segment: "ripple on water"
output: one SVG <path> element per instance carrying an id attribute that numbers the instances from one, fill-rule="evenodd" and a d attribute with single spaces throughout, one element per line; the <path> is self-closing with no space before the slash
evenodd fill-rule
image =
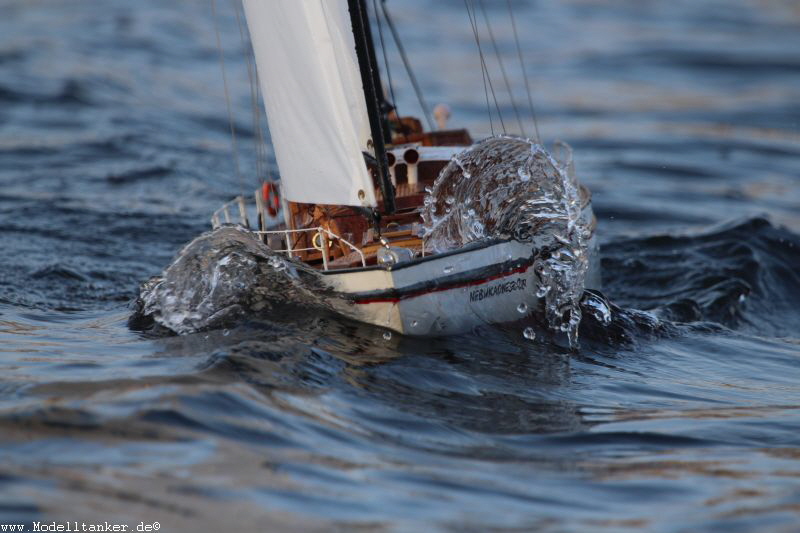
<path id="1" fill-rule="evenodd" d="M 513 2 L 542 134 L 565 136 L 574 147 L 581 179 L 592 191 L 603 248 L 604 292 L 583 294 L 579 351 L 523 338 L 524 327 L 488 328 L 451 339 L 410 339 L 342 319 L 303 297 L 295 308 L 267 296 L 264 310 L 239 321 L 208 321 L 201 332 L 167 336 L 130 330 L 125 321 L 142 280 L 160 273 L 181 247 L 207 229 L 208 215 L 231 195 L 256 187 L 252 177 L 267 173 L 254 157 L 247 66 L 239 52 L 225 55 L 242 179 L 234 171 L 211 11 L 186 2 L 108 0 L 57 2 L 0 2 L 0 387 L 0 522 L 158 521 L 164 531 L 207 529 L 226 531 L 434 530 L 647 531 L 795 531 L 798 521 L 797 478 L 800 472 L 800 378 L 797 301 L 800 297 L 797 66 L 800 33 L 796 2 L 786 0 L 709 2 Z M 425 15 L 398 26 L 425 95 L 452 95 L 453 127 L 502 131 L 496 115 L 488 119 L 474 39 L 460 3 L 406 0 L 404 10 Z M 486 7 L 513 87 L 522 87 L 505 8 Z M 230 53 L 242 49 L 233 3 L 217 2 L 221 40 Z M 474 221 L 481 206 L 474 195 L 460 201 L 446 204 L 476 239 L 493 233 Z M 177 278 L 176 284 L 202 299 L 213 292 L 207 280 Z M 394 75 L 398 110 L 412 115 L 416 99 Z M 240 269 L 257 277 L 273 262 L 258 251 Z M 507 129 L 514 111 L 502 87 L 494 84 Z M 518 183 L 536 184 L 536 173 L 514 168 Z M 286 271 L 267 281 L 294 291 Z M 479 174 L 467 169 L 464 178 L 477 183 Z"/>

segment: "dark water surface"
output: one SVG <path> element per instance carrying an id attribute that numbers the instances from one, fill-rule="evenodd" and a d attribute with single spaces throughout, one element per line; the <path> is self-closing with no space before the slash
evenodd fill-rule
<path id="1" fill-rule="evenodd" d="M 544 138 L 571 142 L 580 178 L 593 190 L 603 247 L 604 293 L 621 308 L 647 310 L 670 326 L 662 333 L 628 330 L 624 341 L 596 338 L 574 353 L 524 339 L 518 330 L 492 328 L 456 339 L 384 339 L 382 331 L 311 311 L 278 317 L 261 317 L 231 329 L 161 339 L 132 332 L 125 325 L 139 282 L 162 271 L 182 244 L 208 228 L 208 216 L 223 200 L 256 184 L 249 90 L 236 20 L 229 2 L 218 2 L 244 180 L 234 170 L 210 3 L 203 1 L 3 0 L 0 9 L 0 522 L 64 521 L 160 522 L 162 530 L 340 530 L 793 531 L 800 529 L 800 53 L 800 9 L 794 0 L 650 1 L 514 1 Z M 394 0 L 390 3 L 429 101 L 450 103 L 454 124 L 489 133 L 478 60 L 462 1 Z M 516 88 L 521 88 L 504 2 L 485 2 Z M 418 113 L 410 86 L 392 58 L 401 113 Z M 510 100 L 497 83 L 505 111 L 511 116 Z"/>

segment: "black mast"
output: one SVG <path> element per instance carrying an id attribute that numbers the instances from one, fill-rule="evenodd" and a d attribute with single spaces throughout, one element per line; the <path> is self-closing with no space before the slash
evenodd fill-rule
<path id="1" fill-rule="evenodd" d="M 374 148 L 378 169 L 378 180 L 384 201 L 384 213 L 393 214 L 395 210 L 395 192 L 389 176 L 385 145 L 389 132 L 384 130 L 383 118 L 384 114 L 380 106 L 383 100 L 380 81 L 369 23 L 367 10 L 363 0 L 348 0 L 348 4 L 363 87 L 365 93 L 367 109 Z"/>
<path id="2" fill-rule="evenodd" d="M 376 53 L 371 31 L 371 27 L 366 0 L 360 0 L 362 8 L 364 31 L 368 44 L 367 49 L 371 70 L 373 84 L 375 89 L 379 107 L 379 113 L 383 135 L 383 139 L 385 144 L 391 143 L 391 133 L 388 118 L 388 114 L 394 106 L 386 100 L 381 78 L 379 64 L 376 58 Z"/>

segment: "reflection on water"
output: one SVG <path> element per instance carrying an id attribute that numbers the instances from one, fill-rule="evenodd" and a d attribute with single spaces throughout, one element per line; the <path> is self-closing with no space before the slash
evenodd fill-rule
<path id="1" fill-rule="evenodd" d="M 180 336 L 132 332 L 126 324 L 140 281 L 159 274 L 183 245 L 207 230 L 207 215 L 232 194 L 251 189 L 255 166 L 247 80 L 235 17 L 227 3 L 217 2 L 240 144 L 241 181 L 231 167 L 229 133 L 210 10 L 200 2 L 10 2 L 0 6 L 0 295 L 0 521 L 160 521 L 164 530 L 397 530 L 793 531 L 799 519 L 797 478 L 800 473 L 800 380 L 797 299 L 800 295 L 800 204 L 797 185 L 800 12 L 792 1 L 625 3 L 569 1 L 514 1 L 543 138 L 562 137 L 574 147 L 577 172 L 592 191 L 602 240 L 604 293 L 584 298 L 579 351 L 521 338 L 518 328 L 486 328 L 462 337 L 430 340 L 408 339 L 342 319 L 317 306 L 303 305 Z M 391 7 L 429 102 L 447 101 L 454 112 L 453 125 L 489 132 L 479 64 L 462 2 L 413 0 Z M 505 3 L 485 3 L 513 85 L 521 88 Z M 398 58 L 389 55 L 400 113 L 414 113 L 417 105 Z M 513 114 L 507 94 L 499 92 L 501 110 Z"/>

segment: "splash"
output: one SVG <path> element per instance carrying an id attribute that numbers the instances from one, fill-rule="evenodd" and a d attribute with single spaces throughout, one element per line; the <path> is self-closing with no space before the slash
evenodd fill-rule
<path id="1" fill-rule="evenodd" d="M 297 263 L 289 261 L 262 244 L 254 234 L 238 226 L 224 226 L 198 237 L 185 246 L 161 277 L 151 279 L 142 286 L 133 322 L 141 324 L 149 320 L 179 335 L 224 326 L 251 314 L 265 312 L 277 317 L 289 307 L 323 307 L 325 291 L 310 273 L 305 272 Z"/>
<path id="2" fill-rule="evenodd" d="M 429 190 L 424 200 L 423 212 L 425 248 L 437 252 L 444 252 L 484 238 L 511 238 L 523 242 L 531 242 L 535 256 L 534 269 L 539 279 L 535 295 L 544 301 L 544 316 L 550 329 L 566 333 L 571 345 L 576 346 L 581 314 L 580 302 L 588 265 L 587 243 L 590 237 L 587 221 L 583 216 L 580 190 L 575 176 L 571 150 L 566 144 L 557 143 L 553 156 L 541 146 L 526 139 L 502 136 L 486 139 L 454 157 Z"/>

